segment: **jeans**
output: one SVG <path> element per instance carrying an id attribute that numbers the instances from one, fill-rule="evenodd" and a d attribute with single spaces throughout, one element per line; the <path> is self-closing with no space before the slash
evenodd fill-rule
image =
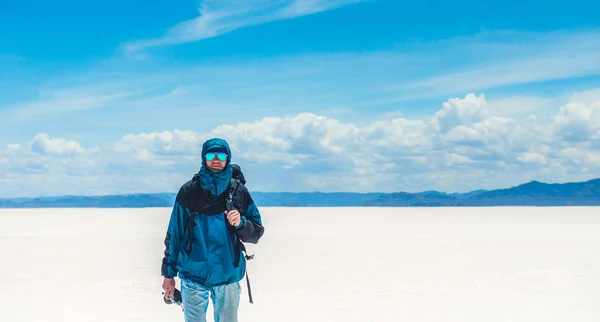
<path id="1" fill-rule="evenodd" d="M 239 282 L 215 287 L 206 287 L 188 280 L 182 279 L 181 284 L 182 303 L 183 305 L 185 322 L 206 322 L 206 317 L 209 301 L 209 296 L 212 301 L 214 310 L 214 322 L 238 322 L 238 311 L 240 299 L 241 289 Z"/>

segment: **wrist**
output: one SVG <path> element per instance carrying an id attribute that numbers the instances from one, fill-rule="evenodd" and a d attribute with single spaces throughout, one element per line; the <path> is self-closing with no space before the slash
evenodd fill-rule
<path id="1" fill-rule="evenodd" d="M 241 218 L 237 226 L 233 227 L 236 229 L 239 229 L 243 226 L 244 222 L 243 218 Z"/>

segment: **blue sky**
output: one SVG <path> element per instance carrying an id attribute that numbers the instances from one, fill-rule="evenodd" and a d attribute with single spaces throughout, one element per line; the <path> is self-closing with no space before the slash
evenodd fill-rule
<path id="1" fill-rule="evenodd" d="M 250 178 L 249 189 L 264 191 L 461 191 L 506 187 L 532 179 L 557 182 L 600 177 L 600 37 L 599 4 L 593 1 L 541 2 L 422 1 L 411 4 L 386 0 L 278 0 L 146 2 L 110 1 L 83 4 L 75 1 L 5 1 L 0 6 L 0 197 L 174 191 L 198 168 L 198 149 L 204 139 L 221 135 L 234 145 L 235 157 Z"/>

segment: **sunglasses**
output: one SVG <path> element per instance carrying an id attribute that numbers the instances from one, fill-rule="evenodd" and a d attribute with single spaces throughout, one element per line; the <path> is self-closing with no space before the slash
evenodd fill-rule
<path id="1" fill-rule="evenodd" d="M 211 161 L 216 157 L 221 161 L 226 161 L 227 159 L 227 154 L 223 152 L 215 152 L 211 153 L 207 153 L 206 156 L 205 154 L 206 160 Z"/>

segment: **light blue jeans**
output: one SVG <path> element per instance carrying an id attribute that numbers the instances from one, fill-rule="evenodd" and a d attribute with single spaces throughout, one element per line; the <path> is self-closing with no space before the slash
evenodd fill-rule
<path id="1" fill-rule="evenodd" d="M 182 279 L 181 282 L 182 306 L 183 304 L 185 322 L 206 322 L 206 317 L 209 301 L 209 296 L 212 301 L 214 310 L 214 322 L 238 322 L 238 311 L 240 299 L 241 289 L 239 282 L 221 286 L 208 288 L 188 280 Z"/>

